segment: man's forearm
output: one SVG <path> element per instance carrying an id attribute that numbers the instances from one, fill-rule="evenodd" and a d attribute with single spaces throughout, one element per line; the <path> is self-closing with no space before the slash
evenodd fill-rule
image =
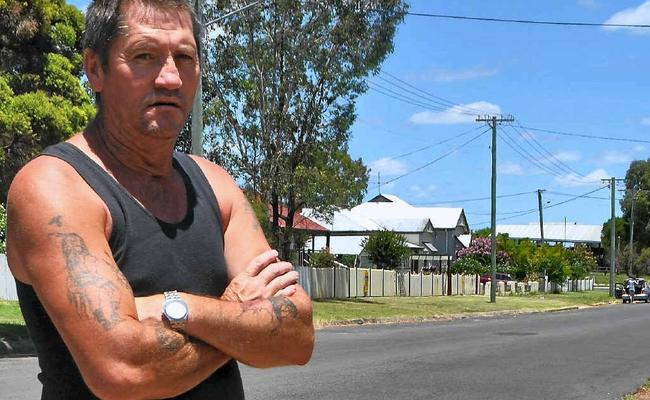
<path id="1" fill-rule="evenodd" d="M 184 294 L 190 309 L 190 316 L 187 326 L 187 333 L 219 349 L 230 356 L 246 364 L 257 367 L 269 367 L 283 365 L 305 364 L 311 356 L 314 339 L 311 304 L 304 290 L 300 290 L 292 297 L 276 296 L 269 299 L 257 300 L 249 302 L 235 302 Z"/>
<path id="2" fill-rule="evenodd" d="M 185 335 L 170 329 L 159 321 L 131 322 L 124 322 L 115 327 L 116 334 L 127 337 L 133 335 L 134 340 L 128 343 L 128 339 L 124 341 L 123 354 L 114 354 L 114 361 L 99 374 L 84 374 L 84 378 L 89 387 L 101 398 L 131 399 L 162 398 L 169 397 L 186 392 L 199 384 L 230 359 L 227 355 L 211 346 L 198 340 L 190 339 Z"/>

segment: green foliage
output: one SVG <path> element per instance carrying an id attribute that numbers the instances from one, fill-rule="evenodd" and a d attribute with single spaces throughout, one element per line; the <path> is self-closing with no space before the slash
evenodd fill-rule
<path id="1" fill-rule="evenodd" d="M 650 157 L 646 160 L 638 160 L 632 161 L 626 173 L 625 180 L 626 191 L 620 203 L 625 223 L 625 231 L 621 237 L 625 240 L 625 246 L 630 242 L 630 236 L 632 203 L 634 203 L 634 239 L 635 249 L 637 253 L 643 249 L 650 247 Z"/>
<path id="2" fill-rule="evenodd" d="M 0 24 L 3 28 L 0 35 L 0 94 L 0 202 L 5 202 L 9 185 L 15 174 L 27 161 L 36 155 L 45 147 L 63 140 L 82 129 L 94 114 L 94 108 L 90 98 L 80 83 L 81 69 L 81 37 L 83 29 L 83 16 L 76 8 L 58 0 L 21 1 L 17 0 L 0 0 Z"/>
<path id="3" fill-rule="evenodd" d="M 279 220 L 283 219 L 290 231 L 296 211 L 310 207 L 314 214 L 329 217 L 337 207 L 347 208 L 360 203 L 367 186 L 368 172 L 361 159 L 350 158 L 348 147 L 357 98 L 367 90 L 366 78 L 379 70 L 381 64 L 394 48 L 392 42 L 397 26 L 404 17 L 407 6 L 400 0 L 380 0 L 373 2 L 373 8 L 358 7 L 358 2 L 282 0 L 270 2 L 263 12 L 242 12 L 231 17 L 220 33 L 205 48 L 206 70 L 203 81 L 206 125 L 210 127 L 206 142 L 209 158 L 227 168 L 231 174 L 249 183 L 253 191 L 271 204 L 273 230 L 281 247 L 291 239 L 281 233 Z M 216 0 L 206 3 L 207 20 L 215 18 L 225 9 L 237 9 L 238 1 Z"/>
<path id="4" fill-rule="evenodd" d="M 269 222 L 268 208 L 268 204 L 259 198 L 250 193 L 251 192 L 246 191 L 245 193 L 247 197 L 255 215 L 258 222 L 263 231 L 268 242 L 271 243 L 272 237 Z"/>
<path id="5" fill-rule="evenodd" d="M 3 205 L 1 203 L 0 205 L 0 253 L 6 253 L 6 230 L 7 218 L 6 211 Z"/>
<path id="6" fill-rule="evenodd" d="M 487 266 L 483 265 L 477 260 L 471 257 L 464 257 L 459 259 L 450 266 L 451 273 L 456 274 L 464 274 L 471 275 L 475 274 L 482 275 L 488 273 L 489 269 Z"/>
<path id="7" fill-rule="evenodd" d="M 472 236 L 475 237 L 483 237 L 487 238 L 490 237 L 491 233 L 491 228 L 487 227 L 485 228 L 479 229 L 472 232 Z"/>
<path id="8" fill-rule="evenodd" d="M 357 259 L 357 256 L 353 255 L 345 254 L 337 254 L 336 256 L 336 260 L 341 263 L 351 268 L 355 267 L 355 263 Z"/>
<path id="9" fill-rule="evenodd" d="M 331 254 L 328 248 L 324 248 L 319 252 L 311 253 L 309 259 L 309 266 L 316 268 L 334 268 L 336 264 L 335 265 L 336 257 Z"/>
<path id="10" fill-rule="evenodd" d="M 576 280 L 583 279 L 588 276 L 589 273 L 597 267 L 597 263 L 592 251 L 587 247 L 582 245 L 578 245 L 571 249 L 565 250 L 566 258 L 570 271 L 569 278 Z"/>
<path id="11" fill-rule="evenodd" d="M 511 266 L 510 271 L 514 279 L 518 281 L 525 281 L 529 279 L 536 279 L 539 272 L 538 265 L 534 262 L 537 249 L 536 243 L 530 240 L 525 239 L 520 241 L 515 246 L 514 241 L 510 240 L 513 244 L 508 246 L 508 250 L 511 260 Z"/>
<path id="12" fill-rule="evenodd" d="M 611 240 L 611 218 L 609 218 L 603 225 L 601 236 L 601 244 L 607 253 L 609 252 Z M 618 241 L 619 236 L 622 239 L 627 237 L 626 220 L 622 217 L 615 217 L 615 235 Z"/>
<path id="13" fill-rule="evenodd" d="M 362 241 L 362 246 L 368 254 L 371 261 L 378 267 L 384 269 L 396 269 L 401 265 L 403 258 L 409 255 L 410 251 L 406 245 L 406 238 L 402 235 L 392 231 L 384 230 L 373 233 L 367 238 Z"/>
<path id="14" fill-rule="evenodd" d="M 549 281 L 556 284 L 563 284 L 570 275 L 570 270 L 569 265 L 564 255 L 565 250 L 563 246 L 559 245 L 552 246 L 544 245 L 536 251 L 535 261 L 538 266 L 540 271 L 546 271 Z"/>

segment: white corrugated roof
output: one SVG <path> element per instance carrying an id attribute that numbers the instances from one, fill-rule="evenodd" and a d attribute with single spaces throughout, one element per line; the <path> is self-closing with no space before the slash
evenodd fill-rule
<path id="1" fill-rule="evenodd" d="M 351 232 L 358 231 L 362 232 L 382 230 L 382 227 L 378 224 L 370 219 L 361 215 L 354 214 L 350 210 L 342 209 L 334 212 L 332 222 L 329 223 L 313 215 L 310 209 L 303 209 L 302 214 L 315 221 L 319 224 L 325 227 L 331 231 L 347 231 Z"/>
<path id="2" fill-rule="evenodd" d="M 393 220 L 411 220 L 419 218 L 427 218 L 431 221 L 434 228 L 445 229 L 451 229 L 456 228 L 462 212 L 463 208 L 414 207 L 396 196 L 383 194 L 382 196 L 392 201 L 390 202 L 369 202 L 363 203 L 349 210 L 354 214 L 363 216 L 375 220 L 380 220 L 384 221 Z M 394 225 L 399 225 L 399 222 L 395 222 Z"/>
<path id="3" fill-rule="evenodd" d="M 374 218 L 373 221 L 380 225 L 383 229 L 390 230 L 398 232 L 423 232 L 429 221 L 429 218 L 423 218 Z"/>
<path id="4" fill-rule="evenodd" d="M 545 241 L 562 242 L 560 241 L 590 243 L 601 243 L 601 239 L 602 225 L 587 225 L 572 223 L 565 224 L 564 222 L 554 223 L 544 223 L 544 237 Z M 540 233 L 539 224 L 533 223 L 526 225 L 497 225 L 496 229 L 498 233 L 507 233 L 509 237 L 519 239 L 528 238 L 534 240 L 540 240 L 541 236 Z"/>
<path id="5" fill-rule="evenodd" d="M 360 254 L 363 249 L 361 242 L 369 236 L 330 236 L 330 252 L 333 254 L 337 254 L 356 255 Z M 326 237 L 322 236 L 316 236 L 314 243 L 314 250 L 320 250 L 326 247 Z M 304 248 L 311 249 L 311 241 L 308 241 Z"/>

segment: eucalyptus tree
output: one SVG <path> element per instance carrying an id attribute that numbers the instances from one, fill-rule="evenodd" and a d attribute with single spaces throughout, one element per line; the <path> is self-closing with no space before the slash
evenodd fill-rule
<path id="1" fill-rule="evenodd" d="M 329 217 L 335 208 L 353 206 L 361 201 L 367 187 L 368 171 L 361 159 L 353 159 L 348 152 L 350 129 L 355 120 L 356 101 L 368 88 L 365 79 L 379 70 L 381 64 L 393 49 L 393 39 L 398 25 L 403 19 L 408 6 L 399 0 L 354 1 L 346 0 L 314 1 L 287 0 L 265 0 L 258 6 L 232 16 L 224 25 L 210 28 L 206 35 L 204 65 L 204 89 L 207 155 L 213 160 L 223 165 L 254 194 L 270 205 L 272 233 L 284 257 L 288 256 L 296 214 L 304 207 L 310 207 L 319 216 Z M 206 4 L 206 20 L 211 20 L 227 10 L 236 9 L 243 5 L 240 1 L 221 0 Z"/>

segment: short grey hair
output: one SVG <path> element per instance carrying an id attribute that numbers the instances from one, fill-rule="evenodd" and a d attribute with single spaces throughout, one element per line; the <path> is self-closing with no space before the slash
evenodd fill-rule
<path id="1" fill-rule="evenodd" d="M 184 12 L 188 12 L 191 17 L 193 33 L 200 59 L 201 56 L 200 51 L 200 38 L 202 26 L 188 0 L 93 0 L 88 7 L 86 12 L 85 25 L 83 44 L 84 49 L 90 49 L 98 55 L 104 68 L 108 65 L 108 53 L 113 40 L 124 33 L 125 22 L 121 12 L 123 4 L 139 4 L 145 8 L 149 8 L 159 10 L 172 10 L 180 13 Z"/>

